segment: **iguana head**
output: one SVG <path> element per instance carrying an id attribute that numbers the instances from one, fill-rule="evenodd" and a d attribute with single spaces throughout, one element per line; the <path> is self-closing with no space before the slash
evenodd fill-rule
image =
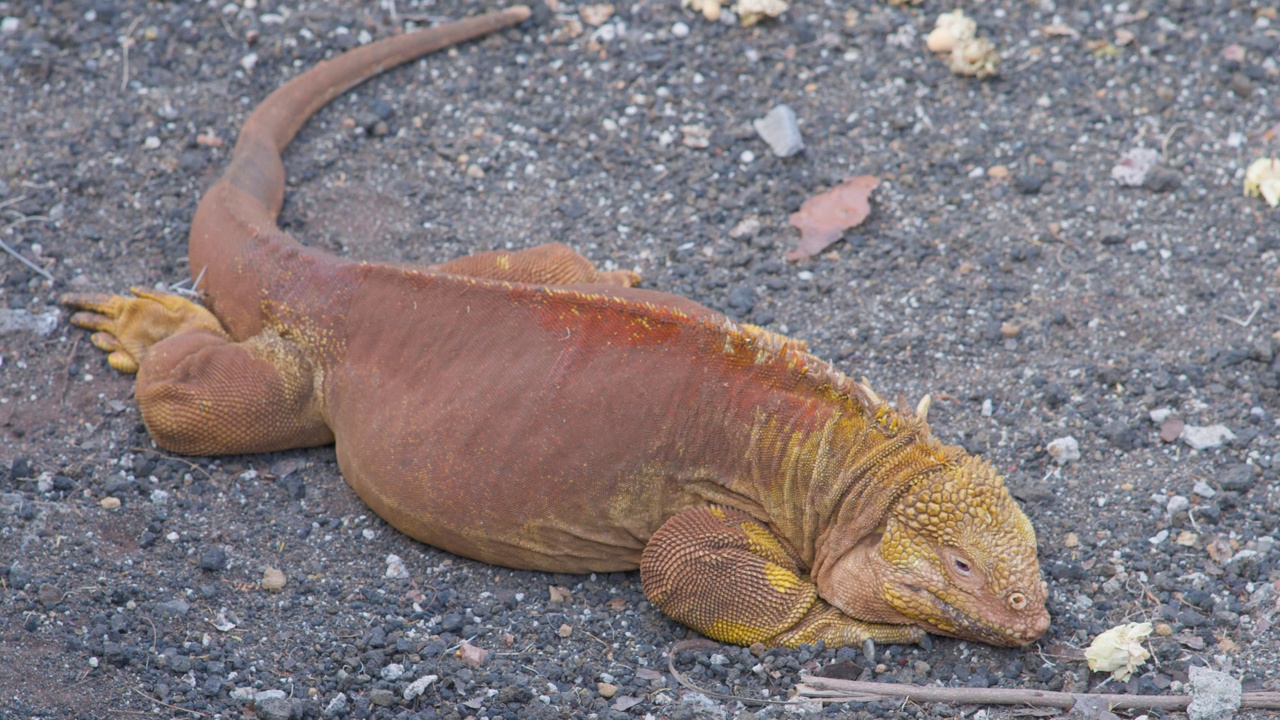
<path id="1" fill-rule="evenodd" d="M 831 567 L 826 578 L 819 578 L 820 594 L 849 615 L 869 620 L 916 625 L 930 632 L 1001 646 L 1023 646 L 1037 639 L 1048 627 L 1049 617 L 1045 607 L 1046 587 L 1040 576 L 1034 530 L 1005 487 L 1002 479 L 987 462 L 958 452 L 955 460 L 912 484 L 890 509 L 879 529 Z M 830 591 L 821 591 L 825 579 Z"/>

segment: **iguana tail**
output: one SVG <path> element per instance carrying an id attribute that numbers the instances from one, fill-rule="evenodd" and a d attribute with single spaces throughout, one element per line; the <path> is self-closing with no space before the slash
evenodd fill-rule
<path id="1" fill-rule="evenodd" d="M 389 38 L 354 49 L 334 59 L 322 62 L 273 91 L 251 114 L 242 127 L 230 164 L 222 179 L 260 201 L 273 220 L 277 216 L 283 200 L 285 174 L 280 154 L 310 116 L 338 96 L 366 80 L 396 66 L 426 54 L 517 24 L 530 16 L 530 9 L 521 5 L 416 32 Z"/>
<path id="2" fill-rule="evenodd" d="M 264 314 L 259 299 L 264 287 L 272 286 L 279 295 L 306 288 L 295 279 L 290 283 L 262 276 L 264 257 L 253 254 L 272 247 L 268 253 L 288 250 L 296 263 L 301 256 L 322 263 L 329 255 L 301 245 L 275 227 L 285 191 L 285 172 L 280 153 L 308 118 L 332 99 L 365 80 L 414 58 L 521 22 L 531 14 L 526 6 L 515 7 L 380 41 L 353 50 L 309 69 L 270 94 L 251 114 L 243 126 L 228 168 L 199 202 L 189 236 L 188 255 L 192 279 L 206 294 L 205 305 L 216 315 L 233 339 L 240 340 L 257 334 L 263 327 Z"/>

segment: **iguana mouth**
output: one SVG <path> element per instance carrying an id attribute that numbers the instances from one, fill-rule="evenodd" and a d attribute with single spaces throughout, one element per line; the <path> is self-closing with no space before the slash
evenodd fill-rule
<path id="1" fill-rule="evenodd" d="M 1025 645 L 1032 639 L 1015 627 L 1003 627 L 989 624 L 980 617 L 967 614 L 933 590 L 916 586 L 907 587 L 931 603 L 940 618 L 951 621 L 953 629 L 949 630 L 930 623 L 932 632 L 965 640 L 974 640 L 994 645 L 1019 647 Z"/>

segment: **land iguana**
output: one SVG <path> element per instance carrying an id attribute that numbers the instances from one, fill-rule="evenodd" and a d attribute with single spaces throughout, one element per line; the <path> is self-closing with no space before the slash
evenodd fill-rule
<path id="1" fill-rule="evenodd" d="M 225 173 L 200 200 L 189 236 L 190 269 L 204 293 L 202 305 L 176 295 L 133 289 L 133 297 L 78 293 L 62 298 L 116 370 L 135 374 L 139 412 L 158 446 L 177 453 L 199 455 L 258 453 L 334 443 L 341 472 L 357 494 L 387 522 L 415 539 L 463 556 L 509 567 L 571 573 L 639 569 L 646 597 L 667 615 L 717 640 L 742 644 L 912 642 L 931 632 L 1003 646 L 1022 646 L 1042 635 L 1049 622 L 1032 527 L 990 464 L 933 438 L 925 421 L 928 397 L 914 410 L 892 405 L 808 352 L 804 343 L 729 319 L 688 299 L 633 287 L 639 277 L 629 272 L 602 272 L 566 246 L 553 243 L 518 252 L 490 251 L 427 267 L 348 261 L 302 245 L 275 226 L 285 187 L 281 152 L 309 116 L 347 89 L 402 62 L 524 21 L 530 11 L 515 7 L 376 42 L 319 64 L 274 91 L 246 120 Z"/>

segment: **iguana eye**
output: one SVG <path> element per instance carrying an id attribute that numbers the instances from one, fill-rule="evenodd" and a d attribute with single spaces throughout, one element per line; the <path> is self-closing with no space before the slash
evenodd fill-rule
<path id="1" fill-rule="evenodd" d="M 1027 598 L 1022 592 L 1013 592 L 1008 598 L 1008 604 L 1015 610 L 1021 610 L 1027 606 Z"/>
<path id="2" fill-rule="evenodd" d="M 969 565 L 963 560 L 957 557 L 958 558 L 953 558 L 953 564 L 956 570 L 963 576 L 967 577 L 971 575 L 971 570 Z"/>

